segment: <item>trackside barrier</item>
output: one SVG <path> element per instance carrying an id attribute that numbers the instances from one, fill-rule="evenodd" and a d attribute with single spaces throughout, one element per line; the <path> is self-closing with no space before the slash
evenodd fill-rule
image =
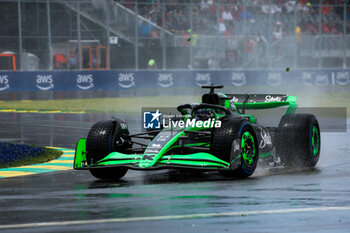
<path id="1" fill-rule="evenodd" d="M 42 91 L 65 91 L 88 90 L 117 90 L 147 88 L 167 88 L 190 87 L 198 87 L 202 85 L 207 85 L 211 83 L 220 84 L 227 86 L 278 86 L 298 85 L 313 86 L 341 85 L 343 86 L 350 85 L 350 69 L 316 69 L 314 70 L 293 70 L 288 72 L 285 70 L 193 70 L 186 71 L 182 70 L 160 70 L 156 71 L 142 70 L 138 71 L 130 70 L 106 71 L 46 71 L 0 72 L 0 92 Z"/>

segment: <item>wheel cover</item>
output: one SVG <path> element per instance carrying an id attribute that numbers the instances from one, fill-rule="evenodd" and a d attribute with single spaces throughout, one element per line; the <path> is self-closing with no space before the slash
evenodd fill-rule
<path id="1" fill-rule="evenodd" d="M 247 131 L 243 133 L 241 141 L 241 150 L 242 154 L 241 154 L 244 161 L 246 165 L 252 165 L 254 162 L 256 153 L 255 148 L 254 138 L 252 134 L 248 131 Z"/>
<path id="2" fill-rule="evenodd" d="M 316 125 L 313 125 L 312 130 L 311 145 L 312 143 L 312 152 L 314 156 L 317 156 L 319 152 L 320 142 L 320 138 L 319 131 Z"/>

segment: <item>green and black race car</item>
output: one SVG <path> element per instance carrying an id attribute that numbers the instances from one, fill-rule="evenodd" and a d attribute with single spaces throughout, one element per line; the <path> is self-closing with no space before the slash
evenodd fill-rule
<path id="1" fill-rule="evenodd" d="M 225 177 L 248 177 L 254 173 L 259 159 L 268 158 L 285 166 L 314 167 L 318 161 L 320 153 L 320 130 L 318 122 L 315 116 L 310 114 L 294 114 L 297 107 L 296 97 L 284 95 L 238 94 L 213 93 L 215 88 L 220 88 L 224 86 L 203 86 L 203 88 L 210 88 L 210 92 L 203 95 L 201 104 L 186 104 L 178 106 L 177 109 L 182 115 L 173 120 L 180 120 L 189 124 L 182 124 L 183 127 L 170 127 L 133 134 L 129 133 L 127 123 L 118 118 L 96 122 L 90 130 L 86 139 L 80 139 L 77 143 L 74 162 L 74 169 L 80 170 L 87 169 L 96 177 L 102 179 L 118 179 L 124 176 L 128 169 L 141 170 L 166 169 L 198 169 L 206 171 L 218 171 Z M 256 117 L 245 113 L 245 109 L 262 109 L 273 108 L 282 106 L 288 106 L 286 113 L 281 119 L 278 127 L 265 127 L 257 123 Z"/>

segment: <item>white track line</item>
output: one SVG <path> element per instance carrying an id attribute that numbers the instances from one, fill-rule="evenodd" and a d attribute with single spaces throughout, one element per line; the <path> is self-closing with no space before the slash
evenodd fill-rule
<path id="1" fill-rule="evenodd" d="M 254 215 L 273 214 L 278 214 L 295 213 L 306 212 L 329 211 L 350 210 L 350 206 L 344 206 L 342 207 L 325 207 L 305 208 L 287 209 L 271 210 L 253 211 L 231 212 L 216 213 L 198 214 L 176 215 L 163 216 L 143 217 L 120 218 L 108 219 L 89 220 L 73 221 L 51 222 L 32 223 L 22 224 L 0 225 L 0 229 L 28 228 L 37 227 L 67 226 L 70 225 L 96 224 L 105 223 L 115 223 L 128 222 L 145 221 L 168 220 L 186 219 L 203 218 L 217 217 L 240 216 Z"/>

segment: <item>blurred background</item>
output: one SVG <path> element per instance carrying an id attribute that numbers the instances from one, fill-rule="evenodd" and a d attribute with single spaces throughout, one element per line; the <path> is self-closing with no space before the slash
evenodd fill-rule
<path id="1" fill-rule="evenodd" d="M 0 0 L 0 70 L 60 70 L 157 69 L 161 70 L 170 69 L 274 69 L 290 67 L 292 69 L 301 68 L 305 69 L 336 68 L 344 69 L 350 67 L 350 8 L 348 0 L 273 0 L 192 0 L 188 1 L 182 0 L 119 0 Z"/>

